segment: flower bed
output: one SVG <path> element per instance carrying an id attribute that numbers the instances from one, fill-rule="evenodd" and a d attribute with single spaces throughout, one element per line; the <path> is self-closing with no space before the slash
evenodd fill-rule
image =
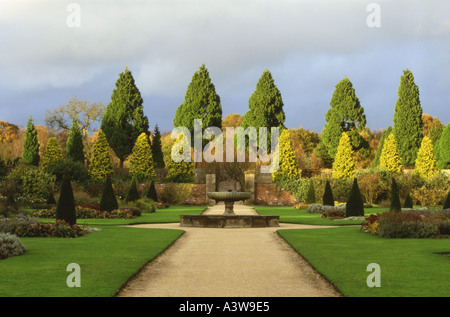
<path id="1" fill-rule="evenodd" d="M 415 210 L 412 212 L 409 210 L 405 210 L 401 212 L 387 212 L 375 215 L 370 215 L 361 226 L 361 231 L 387 238 L 432 238 L 441 237 L 448 238 L 450 235 L 450 219 L 449 212 L 424 210 Z"/>
<path id="2" fill-rule="evenodd" d="M 112 210 L 111 212 L 105 211 L 100 211 L 100 210 L 83 206 L 77 206 L 76 209 L 76 218 L 79 219 L 130 219 L 135 218 L 137 213 L 130 208 Z M 56 208 L 49 209 L 37 210 L 32 212 L 32 217 L 45 218 L 56 218 Z"/>

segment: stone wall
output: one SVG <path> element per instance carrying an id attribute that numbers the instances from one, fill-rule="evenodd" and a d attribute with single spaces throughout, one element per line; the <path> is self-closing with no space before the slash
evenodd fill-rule
<path id="1" fill-rule="evenodd" d="M 288 192 L 278 187 L 274 184 L 266 184 L 268 183 L 263 184 L 255 183 L 255 204 L 260 205 L 272 205 L 287 206 L 291 206 L 297 203 L 296 198 Z"/>

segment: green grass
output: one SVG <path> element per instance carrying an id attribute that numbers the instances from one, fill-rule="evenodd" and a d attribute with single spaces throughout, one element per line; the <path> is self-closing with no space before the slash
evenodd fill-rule
<path id="1" fill-rule="evenodd" d="M 55 296 L 74 297 L 78 296 L 89 297 L 112 297 L 125 284 L 127 280 L 139 271 L 145 264 L 153 259 L 177 239 L 183 232 L 182 230 L 148 229 L 119 227 L 125 225 L 143 223 L 162 223 L 179 222 L 180 214 L 201 214 L 206 206 L 172 206 L 165 209 L 157 209 L 155 213 L 144 213 L 139 217 L 132 219 L 78 219 L 76 224 L 99 228 L 102 230 L 77 238 L 20 238 L 28 251 L 23 255 L 0 260 L 0 297 L 19 297 L 23 296 L 32 297 L 51 297 Z M 66 285 L 66 278 L 71 272 L 66 272 L 66 266 L 71 263 L 76 263 L 80 265 L 81 271 L 81 288 L 71 288 Z M 56 219 L 38 219 L 43 222 L 52 222 Z"/>
<path id="2" fill-rule="evenodd" d="M 336 226 L 349 225 L 354 225 L 361 224 L 361 221 L 348 221 L 340 220 L 338 221 L 320 217 L 320 214 L 312 214 L 303 209 L 296 209 L 292 207 L 276 206 L 277 207 L 269 206 L 254 206 L 254 209 L 261 215 L 276 215 L 280 216 L 280 222 L 293 223 L 316 225 L 332 225 Z M 389 209 L 387 208 L 378 208 L 365 208 L 365 215 L 368 216 L 371 214 L 381 213 Z"/>
<path id="3" fill-rule="evenodd" d="M 450 297 L 450 258 L 442 255 L 442 253 L 450 253 L 450 239 L 387 239 L 361 232 L 358 227 L 339 227 L 326 229 L 278 230 L 279 234 L 301 254 L 315 269 L 336 286 L 344 296 L 355 297 Z M 367 287 L 366 278 L 373 272 L 366 272 L 367 266 L 371 263 L 376 263 L 380 265 L 381 287 Z"/>
<path id="4" fill-rule="evenodd" d="M 184 232 L 180 230 L 149 229 L 103 226 L 99 232 L 95 232 L 78 238 L 20 238 L 28 251 L 23 255 L 0 260 L 0 297 L 76 297 L 80 296 L 89 297 L 111 297 L 135 274 L 147 263 L 163 251 Z M 76 263 L 80 265 L 81 277 L 81 287 L 69 288 L 65 282 L 71 272 L 66 271 L 67 265 L 71 263 Z"/>
<path id="5" fill-rule="evenodd" d="M 131 219 L 77 219 L 77 224 L 82 225 L 86 224 L 91 225 L 124 225 L 144 223 L 171 223 L 180 221 L 180 215 L 201 214 L 208 206 L 170 206 L 169 208 L 163 209 L 156 209 L 156 213 L 142 213 L 140 217 L 138 217 Z M 47 218 L 41 218 L 38 220 L 45 222 L 52 222 L 56 219 Z"/>

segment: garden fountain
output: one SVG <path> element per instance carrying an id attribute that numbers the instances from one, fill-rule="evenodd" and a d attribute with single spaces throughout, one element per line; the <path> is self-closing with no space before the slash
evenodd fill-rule
<path id="1" fill-rule="evenodd" d="M 224 202 L 224 206 L 225 206 L 223 214 L 182 215 L 180 217 L 180 226 L 193 227 L 224 228 L 239 228 L 262 227 L 279 227 L 279 216 L 246 215 L 236 215 L 234 211 L 234 203 L 238 201 L 244 201 L 252 196 L 252 192 L 236 192 L 229 190 L 230 191 L 218 192 L 208 192 L 207 194 L 208 198 L 215 200 L 216 202 Z"/>

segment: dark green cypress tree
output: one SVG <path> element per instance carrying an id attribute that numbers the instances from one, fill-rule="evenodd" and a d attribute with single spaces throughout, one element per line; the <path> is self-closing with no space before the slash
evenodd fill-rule
<path id="1" fill-rule="evenodd" d="M 311 203 L 315 203 L 316 199 L 314 185 L 312 179 L 309 180 L 309 185 L 306 197 L 306 203 L 313 204 Z"/>
<path id="2" fill-rule="evenodd" d="M 148 120 L 143 111 L 143 100 L 134 80 L 131 72 L 126 67 L 125 71 L 119 74 L 119 78 L 116 82 L 116 87 L 113 92 L 111 97 L 111 101 L 107 106 L 101 124 L 101 129 L 104 132 L 109 144 L 120 161 L 120 168 L 123 168 L 123 163 L 127 157 L 131 154 L 133 146 L 138 136 L 143 132 L 148 134 L 149 126 Z"/>
<path id="3" fill-rule="evenodd" d="M 355 177 L 353 183 L 352 187 L 346 206 L 346 217 L 355 217 L 364 216 L 364 204 L 363 202 L 361 193 L 356 179 Z"/>
<path id="4" fill-rule="evenodd" d="M 25 163 L 30 164 L 37 166 L 39 165 L 40 158 L 39 153 L 39 143 L 36 130 L 31 115 L 30 115 L 24 137 L 22 145 L 22 158 Z"/>
<path id="5" fill-rule="evenodd" d="M 158 201 L 158 197 L 156 189 L 154 182 L 155 181 L 152 181 L 148 190 L 147 194 L 147 198 L 149 198 L 156 202 Z"/>
<path id="6" fill-rule="evenodd" d="M 257 134 L 259 143 L 259 128 L 264 127 L 268 128 L 267 131 L 267 141 L 268 151 L 270 150 L 271 138 L 270 127 L 278 127 L 280 130 L 284 128 L 285 116 L 283 108 L 284 105 L 281 94 L 277 87 L 270 71 L 266 69 L 262 74 L 256 85 L 256 89 L 250 97 L 248 103 L 249 109 L 245 114 L 242 121 L 241 126 L 244 130 L 250 127 L 255 127 Z"/>
<path id="7" fill-rule="evenodd" d="M 393 177 L 391 182 L 390 201 L 390 210 L 388 211 L 395 212 L 401 212 L 401 205 L 399 195 L 399 189 L 397 184 L 394 178 Z"/>
<path id="8" fill-rule="evenodd" d="M 413 201 L 411 195 L 410 197 L 410 193 L 408 193 L 405 199 L 404 204 L 404 208 L 413 208 Z"/>
<path id="9" fill-rule="evenodd" d="M 329 180 L 326 181 L 326 183 L 323 198 L 323 205 L 335 206 L 334 198 Z"/>
<path id="10" fill-rule="evenodd" d="M 70 177 L 67 173 L 63 177 L 61 187 L 60 194 L 57 206 L 56 213 L 56 219 L 63 220 L 69 224 L 72 225 L 76 224 L 76 209 Z"/>
<path id="11" fill-rule="evenodd" d="M 51 205 L 53 204 L 56 205 L 56 201 L 52 192 L 51 190 L 48 195 L 46 200 L 46 204 Z"/>
<path id="12" fill-rule="evenodd" d="M 423 113 L 419 97 L 419 87 L 415 84 L 413 75 L 411 71 L 407 69 L 402 74 L 398 91 L 398 98 L 395 105 L 395 111 L 393 120 L 394 124 L 393 130 L 396 140 L 400 157 L 401 157 L 403 166 L 414 166 L 418 151 L 420 147 L 423 137 L 423 128 L 422 115 Z"/>
<path id="13" fill-rule="evenodd" d="M 106 211 L 110 212 L 114 210 L 118 209 L 118 204 L 117 199 L 114 192 L 110 175 L 108 175 L 105 182 L 101 198 L 100 205 L 100 207 L 99 205 L 101 211 Z"/>
<path id="14" fill-rule="evenodd" d="M 444 203 L 443 208 L 444 209 L 450 209 L 450 190 L 449 192 Z"/>
<path id="15" fill-rule="evenodd" d="M 357 151 L 361 149 L 368 149 L 369 145 L 365 139 L 359 134 L 364 130 L 366 123 L 366 118 L 364 113 L 364 109 L 360 104 L 359 100 L 355 93 L 355 90 L 349 78 L 346 77 L 336 85 L 330 104 L 331 108 L 327 112 L 325 116 L 326 123 L 321 134 L 321 140 L 330 155 L 334 160 L 337 150 L 342 132 L 346 132 L 350 138 L 353 149 L 353 151 Z"/>
<path id="16" fill-rule="evenodd" d="M 202 64 L 198 71 L 194 73 L 191 81 L 187 88 L 184 101 L 177 109 L 174 117 L 173 124 L 176 127 L 184 127 L 188 128 L 191 134 L 191 144 L 193 144 L 194 136 L 194 119 L 202 119 L 202 129 L 206 129 L 208 127 L 216 127 L 221 128 L 222 120 L 222 110 L 220 98 L 216 92 L 215 87 L 211 80 L 208 70 L 206 68 L 205 64 Z"/>
<path id="17" fill-rule="evenodd" d="M 157 124 L 155 127 L 154 133 L 151 144 L 154 166 L 156 168 L 165 168 L 164 157 L 162 150 L 161 137 L 161 135 Z"/>
<path id="18" fill-rule="evenodd" d="M 137 189 L 136 180 L 133 178 L 129 188 L 129 190 L 125 199 L 126 202 L 130 202 L 138 200 L 140 197 L 139 193 Z"/>
<path id="19" fill-rule="evenodd" d="M 84 163 L 84 149 L 83 138 L 81 130 L 78 121 L 76 117 L 73 118 L 72 126 L 70 130 L 66 145 L 66 158 L 67 158 L 75 162 L 79 162 Z"/>

